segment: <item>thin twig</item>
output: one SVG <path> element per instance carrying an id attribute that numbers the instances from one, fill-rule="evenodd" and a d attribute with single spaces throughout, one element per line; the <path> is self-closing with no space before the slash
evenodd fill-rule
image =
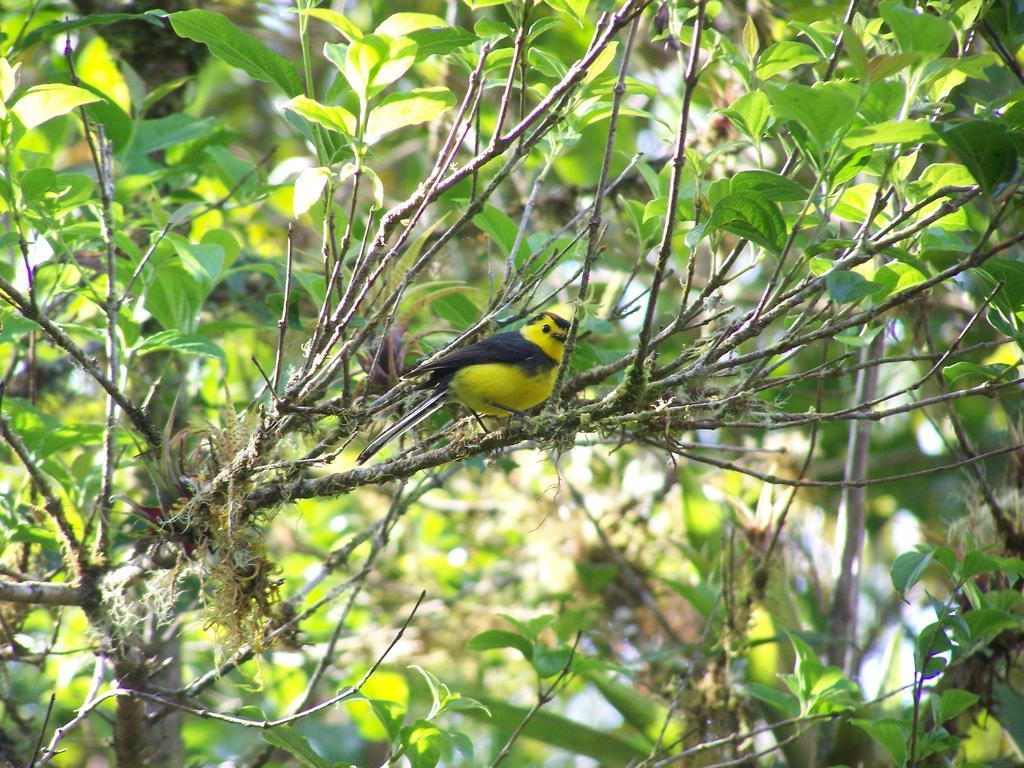
<path id="1" fill-rule="evenodd" d="M 289 715 L 271 720 L 266 719 L 258 720 L 232 715 L 228 715 L 201 707 L 196 707 L 179 702 L 165 695 L 142 690 L 120 688 L 109 692 L 106 696 L 126 696 L 139 698 L 193 715 L 203 719 L 210 719 L 250 728 L 268 729 L 293 723 L 358 695 L 363 686 L 377 670 L 391 651 L 400 641 L 415 615 L 426 595 L 425 589 L 420 594 L 413 608 L 392 640 L 355 685 L 348 687 L 324 701 Z"/>
<path id="2" fill-rule="evenodd" d="M 50 696 L 43 722 L 28 768 L 34 768 L 36 763 L 49 722 L 56 699 L 56 694 L 54 691 Z"/>
<path id="3" fill-rule="evenodd" d="M 683 100 L 676 136 L 676 143 L 671 162 L 672 169 L 666 203 L 667 207 L 661 237 L 657 251 L 657 259 L 643 324 L 641 328 L 633 367 L 638 376 L 646 361 L 658 299 L 669 257 L 672 251 L 672 240 L 675 234 L 675 225 L 682 167 L 685 163 L 685 153 L 690 107 L 700 74 L 699 68 L 700 50 L 707 0 L 699 0 L 696 11 L 689 60 L 683 80 Z M 683 304 L 687 302 L 688 284 L 683 297 Z M 690 256 L 691 264 L 696 257 L 692 252 Z"/>
<path id="4" fill-rule="evenodd" d="M 571 358 L 577 342 L 582 310 L 588 300 L 591 272 L 598 253 L 601 231 L 603 201 L 608 184 L 621 104 L 627 89 L 626 82 L 627 72 L 640 19 L 637 15 L 629 28 L 614 88 L 607 137 L 595 199 L 588 224 L 588 235 L 587 248 L 583 263 L 575 309 L 565 343 L 563 355 L 548 402 L 548 408 L 552 409 L 558 406 Z"/>
<path id="5" fill-rule="evenodd" d="M 490 764 L 489 768 L 497 768 L 509 755 L 515 743 L 529 723 L 542 708 L 553 700 L 557 692 L 569 676 L 582 633 L 578 632 L 576 636 L 567 661 L 560 673 L 551 685 L 547 689 L 539 688 L 537 700 L 510 735 L 496 757 Z"/>
<path id="6" fill-rule="evenodd" d="M 107 657 L 105 653 L 101 652 L 97 655 L 89 689 L 74 718 L 60 727 L 56 729 L 50 741 L 39 757 L 38 761 L 34 761 L 30 768 L 40 768 L 48 763 L 58 754 L 57 749 L 62 739 L 72 730 L 87 719 L 90 714 L 104 701 L 111 697 L 107 694 L 99 695 L 99 689 L 106 675 Z"/>

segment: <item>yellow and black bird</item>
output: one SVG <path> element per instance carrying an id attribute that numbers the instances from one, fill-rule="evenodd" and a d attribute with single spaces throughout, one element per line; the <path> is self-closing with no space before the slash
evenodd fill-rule
<path id="1" fill-rule="evenodd" d="M 419 424 L 444 405 L 449 397 L 463 404 L 478 416 L 485 415 L 503 418 L 526 411 L 544 401 L 551 393 L 570 326 L 568 321 L 553 312 L 545 311 L 532 318 L 519 330 L 499 334 L 453 351 L 436 360 L 421 365 L 406 374 L 406 378 L 430 373 L 430 377 L 420 388 L 431 389 L 430 394 L 392 426 L 386 429 L 359 454 L 356 461 L 362 464 L 389 442 Z"/>

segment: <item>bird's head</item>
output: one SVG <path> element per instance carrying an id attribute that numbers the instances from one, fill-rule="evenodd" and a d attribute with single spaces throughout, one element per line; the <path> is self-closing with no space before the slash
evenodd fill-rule
<path id="1" fill-rule="evenodd" d="M 569 322 L 553 312 L 545 311 L 531 318 L 522 328 L 520 332 L 524 338 L 540 346 L 548 356 L 556 360 L 561 360 L 565 343 L 570 326 Z"/>

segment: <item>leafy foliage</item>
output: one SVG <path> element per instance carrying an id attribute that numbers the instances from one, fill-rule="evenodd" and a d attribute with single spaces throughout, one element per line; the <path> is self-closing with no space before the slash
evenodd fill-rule
<path id="1" fill-rule="evenodd" d="M 490 766 L 568 765 L 583 757 L 604 765 L 1005 765 L 1023 753 L 1021 653 L 1024 642 L 1024 497 L 1021 352 L 1024 348 L 1024 105 L 1024 16 L 1013 2 L 777 3 L 770 11 L 732 2 L 537 0 L 269 5 L 254 17 L 238 4 L 173 2 L 163 11 L 125 12 L 121 5 L 15 0 L 0 9 L 0 354 L 7 360 L 0 392 L 1 759 L 12 764 L 190 764 Z M 353 461 L 370 434 L 416 403 L 417 384 L 402 377 L 419 361 L 557 306 L 573 323 L 555 393 L 538 411 L 483 425 L 453 406 L 364 468 Z"/>

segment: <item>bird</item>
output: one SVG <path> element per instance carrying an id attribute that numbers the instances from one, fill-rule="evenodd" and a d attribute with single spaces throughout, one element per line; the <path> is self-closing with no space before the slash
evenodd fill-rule
<path id="1" fill-rule="evenodd" d="M 402 377 L 411 378 L 431 374 L 420 387 L 431 391 L 426 398 L 369 443 L 356 459 L 362 465 L 389 442 L 418 425 L 452 399 L 469 408 L 480 422 L 481 415 L 503 418 L 525 412 L 546 400 L 552 391 L 570 326 L 569 322 L 552 311 L 545 311 L 533 317 L 519 330 L 498 334 L 453 351 L 416 367 Z"/>

